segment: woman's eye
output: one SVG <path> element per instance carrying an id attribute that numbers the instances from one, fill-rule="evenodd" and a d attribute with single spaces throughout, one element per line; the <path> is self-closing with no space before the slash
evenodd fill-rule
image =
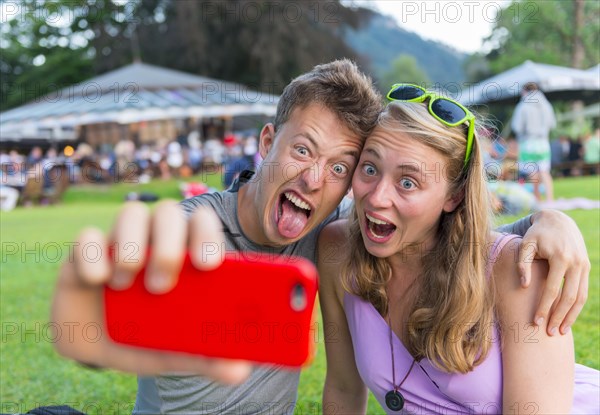
<path id="1" fill-rule="evenodd" d="M 400 182 L 401 187 L 408 190 L 408 189 L 412 189 L 414 187 L 414 183 L 410 180 L 405 178 L 406 179 L 402 179 Z"/>
<path id="2" fill-rule="evenodd" d="M 341 164 L 334 164 L 332 167 L 333 172 L 338 175 L 342 175 L 347 173 L 348 171 L 347 167 L 345 165 Z"/>
<path id="3" fill-rule="evenodd" d="M 376 174 L 376 172 L 375 168 L 371 165 L 364 165 L 362 169 L 364 173 L 368 176 L 372 176 Z"/>

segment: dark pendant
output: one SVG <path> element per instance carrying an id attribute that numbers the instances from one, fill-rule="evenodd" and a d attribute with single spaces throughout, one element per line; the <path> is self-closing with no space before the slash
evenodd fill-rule
<path id="1" fill-rule="evenodd" d="M 401 393 L 395 390 L 391 390 L 386 394 L 385 399 L 386 404 L 389 409 L 393 411 L 399 411 L 403 409 L 404 405 L 404 398 Z"/>

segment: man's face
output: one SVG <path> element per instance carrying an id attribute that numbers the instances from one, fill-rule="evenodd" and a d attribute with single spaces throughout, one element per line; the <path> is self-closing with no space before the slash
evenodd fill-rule
<path id="1" fill-rule="evenodd" d="M 305 236 L 326 218 L 337 206 L 347 192 L 362 146 L 362 141 L 359 135 L 349 130 L 332 111 L 320 105 L 312 104 L 306 107 L 295 109 L 286 123 L 280 127 L 276 134 L 271 124 L 263 128 L 260 139 L 260 152 L 264 160 L 256 176 L 257 184 L 254 196 L 254 206 L 256 210 L 253 222 L 250 214 L 244 214 L 244 206 L 240 206 L 240 219 L 246 235 L 258 243 L 277 246 L 290 244 Z"/>

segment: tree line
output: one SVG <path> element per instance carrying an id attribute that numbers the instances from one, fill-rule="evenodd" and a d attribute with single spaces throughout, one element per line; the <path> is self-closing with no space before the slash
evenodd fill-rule
<path id="1" fill-rule="evenodd" d="M 245 84 L 257 90 L 279 93 L 292 78 L 320 63 L 344 56 L 356 60 L 365 71 L 369 71 L 368 59 L 357 54 L 345 41 L 344 34 L 347 27 L 359 31 L 373 15 L 372 11 L 338 0 L 279 1 L 251 0 L 19 0 L 2 4 L 3 20 L 0 31 L 1 110 L 4 111 L 66 86 L 74 84 L 138 60 L 204 76 Z M 501 17 L 495 21 L 492 33 L 486 41 L 486 52 L 477 53 L 466 59 L 467 81 L 476 82 L 517 65 L 528 59 L 546 63 L 584 68 L 590 67 L 600 62 L 600 2 L 593 0 L 513 0 Z M 380 83 L 390 83 L 399 71 L 416 80 L 427 81 L 417 61 L 405 55 L 394 62 Z"/>

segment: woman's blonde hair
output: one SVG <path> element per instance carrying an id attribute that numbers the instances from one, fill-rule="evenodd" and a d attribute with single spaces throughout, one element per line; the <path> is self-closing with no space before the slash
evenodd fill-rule
<path id="1" fill-rule="evenodd" d="M 378 126 L 389 131 L 405 133 L 438 152 L 446 158 L 447 163 L 442 170 L 450 184 L 449 194 L 462 194 L 463 198 L 454 211 L 443 213 L 439 223 L 437 244 L 432 250 L 422 255 L 423 274 L 419 280 L 419 289 L 409 312 L 406 348 L 416 359 L 427 358 L 440 369 L 450 372 L 466 373 L 483 361 L 490 347 L 491 332 L 493 321 L 493 289 L 485 277 L 485 248 L 490 228 L 490 210 L 482 163 L 481 152 L 475 136 L 470 160 L 465 168 L 464 163 L 466 147 L 466 126 L 448 127 L 437 121 L 428 111 L 425 104 L 417 103 L 391 102 L 379 117 Z M 391 268 L 386 259 L 372 256 L 364 247 L 356 210 L 350 218 L 351 234 L 349 241 L 350 247 L 343 275 L 345 289 L 371 303 L 384 317 L 389 312 L 386 286 L 391 277 Z"/>

